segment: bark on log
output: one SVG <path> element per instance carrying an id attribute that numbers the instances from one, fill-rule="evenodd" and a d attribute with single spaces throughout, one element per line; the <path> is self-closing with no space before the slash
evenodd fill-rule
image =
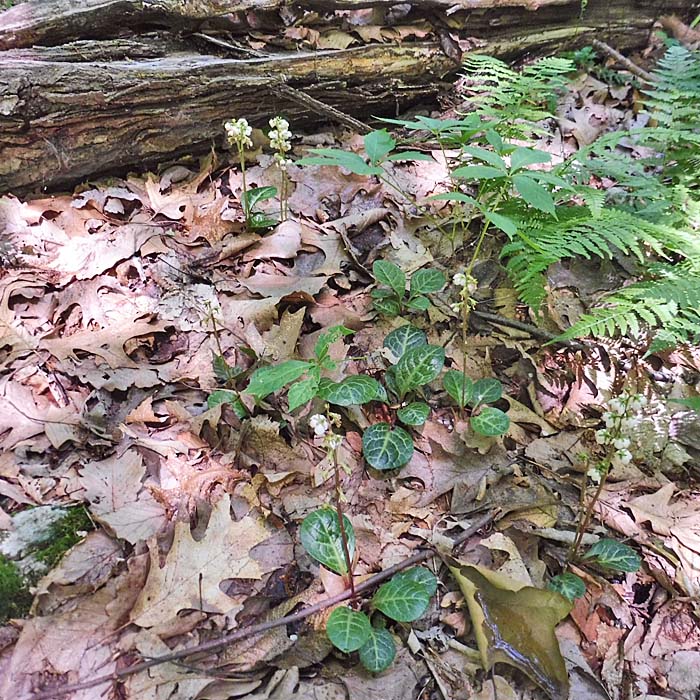
<path id="1" fill-rule="evenodd" d="M 280 0 L 29 0 L 0 15 L 0 81 L 0 191 L 56 186 L 101 173 L 158 162 L 181 154 L 201 152 L 222 141 L 222 121 L 243 115 L 254 123 L 263 124 L 273 113 L 284 112 L 297 126 L 319 118 L 275 88 L 281 81 L 358 118 L 395 111 L 413 102 L 435 96 L 442 77 L 457 68 L 441 51 L 439 42 L 367 45 L 338 51 L 286 52 L 250 60 L 202 54 L 195 50 L 221 53 L 220 49 L 197 38 L 198 32 L 215 30 L 229 42 L 248 33 L 251 23 L 281 37 L 286 25 L 312 7 L 317 9 L 303 24 L 318 22 L 317 28 L 333 26 L 333 10 L 375 7 L 379 21 L 394 3 L 386 0 L 313 0 L 297 6 Z M 436 36 L 447 31 L 457 39 L 469 39 L 481 51 L 507 57 L 556 51 L 602 38 L 620 50 L 643 45 L 655 17 L 657 0 L 589 0 L 585 16 L 580 20 L 580 0 L 430 0 L 412 3 L 400 24 L 427 17 L 436 26 Z M 686 17 L 698 11 L 698 0 L 666 0 L 663 10 Z M 125 26 L 142 33 L 123 37 Z"/>

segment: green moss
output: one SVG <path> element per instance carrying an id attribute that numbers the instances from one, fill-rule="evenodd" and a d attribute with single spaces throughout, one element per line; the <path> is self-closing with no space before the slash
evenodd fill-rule
<path id="1" fill-rule="evenodd" d="M 51 526 L 51 535 L 45 544 L 40 545 L 33 553 L 34 558 L 44 564 L 48 571 L 56 565 L 64 553 L 81 540 L 83 535 L 77 533 L 93 530 L 94 526 L 84 506 L 76 506 L 68 509 L 63 517 Z"/>
<path id="2" fill-rule="evenodd" d="M 33 597 L 29 590 L 30 583 L 21 573 L 15 564 L 0 554 L 0 624 L 11 618 L 25 617 L 31 606 Z"/>

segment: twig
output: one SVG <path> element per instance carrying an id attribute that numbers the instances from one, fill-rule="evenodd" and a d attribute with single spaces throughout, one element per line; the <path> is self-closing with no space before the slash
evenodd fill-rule
<path id="1" fill-rule="evenodd" d="M 648 83 L 655 83 L 653 75 L 635 64 L 629 59 L 607 44 L 594 38 L 591 43 L 594 47 L 604 52 L 621 64 L 630 72 Z"/>
<path id="2" fill-rule="evenodd" d="M 268 631 L 275 628 L 299 622 L 328 608 L 349 599 L 353 596 L 351 590 L 347 590 L 342 593 L 323 600 L 296 613 L 277 619 L 246 627 L 214 640 L 149 659 L 120 670 L 80 683 L 44 691 L 32 696 L 31 700 L 47 700 L 98 686 L 111 681 L 119 681 L 153 667 L 165 663 L 179 660 L 195 654 L 211 654 L 233 643 Z M 422 563 L 436 554 L 433 548 L 419 552 L 360 583 L 355 588 L 355 594 L 369 590 L 401 571 Z M 493 520 L 494 514 L 490 512 L 480 517 L 468 528 L 453 540 L 453 548 L 462 543 Z"/>
<path id="3" fill-rule="evenodd" d="M 334 121 L 338 122 L 361 134 L 367 134 L 373 130 L 366 124 L 325 103 L 310 96 L 301 91 L 290 86 L 284 83 L 276 83 L 273 87 L 291 100 L 298 103 L 316 113 L 327 117 Z"/>
<path id="4" fill-rule="evenodd" d="M 533 337 L 550 342 L 555 342 L 577 350 L 585 349 L 586 345 L 575 341 L 561 340 L 557 340 L 558 336 L 548 331 L 538 328 L 533 325 L 510 319 L 491 313 L 474 310 L 470 313 L 480 318 L 493 324 L 516 329 L 528 334 Z"/>
<path id="5" fill-rule="evenodd" d="M 241 53 L 245 55 L 256 57 L 266 57 L 266 54 L 260 51 L 239 46 L 222 40 L 204 33 L 195 32 L 191 35 L 203 39 L 215 45 L 233 52 Z"/>

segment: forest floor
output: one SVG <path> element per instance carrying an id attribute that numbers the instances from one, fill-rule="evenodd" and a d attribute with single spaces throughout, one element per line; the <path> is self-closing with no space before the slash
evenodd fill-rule
<path id="1" fill-rule="evenodd" d="M 354 332 L 331 344 L 334 381 L 359 372 L 379 377 L 385 368 L 384 337 L 406 320 L 386 318 L 372 309 L 372 263 L 389 259 L 410 275 L 424 266 L 441 270 L 448 281 L 467 266 L 474 241 L 445 235 L 419 209 L 374 178 L 327 167 L 290 165 L 289 217 L 266 232 L 250 232 L 240 205 L 242 174 L 232 154 L 213 154 L 199 162 L 183 161 L 162 171 L 85 185 L 74 192 L 23 201 L 9 194 L 0 200 L 4 230 L 0 340 L 0 528 L 11 536 L 22 514 L 42 506 L 62 507 L 74 524 L 48 572 L 35 571 L 31 596 L 22 590 L 9 555 L 0 559 L 0 585 L 18 595 L 0 629 L 0 684 L 3 696 L 23 700 L 51 687 L 94 680 L 151 657 L 189 648 L 259 621 L 279 618 L 344 590 L 343 579 L 319 568 L 299 544 L 299 524 L 308 514 L 336 500 L 333 463 L 309 426 L 310 415 L 324 411 L 318 400 L 289 412 L 285 394 L 271 395 L 257 407 L 244 394 L 248 417 L 210 397 L 220 389 L 242 390 L 254 365 L 310 357 L 322 331 L 341 324 Z M 588 467 L 581 454 L 597 452 L 594 435 L 613 389 L 625 380 L 623 354 L 645 377 L 642 394 L 660 379 L 666 396 L 686 396 L 700 376 L 697 354 L 677 351 L 644 360 L 613 340 L 582 347 L 544 343 L 498 261 L 500 242 L 489 238 L 475 268 L 477 304 L 465 348 L 453 308 L 460 292 L 452 283 L 433 296 L 428 310 L 410 312 L 409 320 L 445 351 L 447 366 L 466 370 L 473 379 L 497 377 L 505 388 L 498 405 L 511 417 L 507 434 L 489 438 L 474 433 L 438 387 L 429 394 L 430 418 L 413 432 L 416 451 L 402 470 L 382 472 L 369 468 L 362 455 L 362 430 L 386 416 L 382 404 L 345 409 L 339 458 L 344 509 L 356 532 L 356 581 L 458 535 L 486 513 L 489 521 L 455 553 L 460 561 L 479 564 L 539 590 L 561 569 L 582 511 L 580 491 Z M 643 561 L 639 571 L 617 574 L 574 565 L 587 588 L 557 632 L 574 699 L 697 698 L 700 685 L 700 642 L 697 601 L 700 572 L 700 517 L 690 475 L 697 474 L 698 424 L 674 434 L 675 409 L 669 404 L 654 452 L 614 470 L 602 491 L 585 544 L 610 536 L 633 546 Z M 201 698 L 402 700 L 420 698 L 541 698 L 547 694 L 522 672 L 499 663 L 491 680 L 481 670 L 464 598 L 437 556 L 426 562 L 442 581 L 427 613 L 412 625 L 391 625 L 398 648 L 395 663 L 378 675 L 365 671 L 355 657 L 333 652 L 324 630 L 329 609 L 298 624 L 279 626 L 211 654 L 190 657 L 69 694 L 68 698 L 175 699 Z M 581 73 L 558 108 L 557 126 L 536 145 L 560 158 L 634 116 L 636 91 L 628 81 L 613 86 Z M 619 264 L 578 260 L 549 271 L 549 300 L 539 327 L 554 337 L 600 293 L 622 283 L 626 273 Z M 419 201 L 445 187 L 445 155 L 433 150 L 431 160 L 392 166 L 397 183 Z M 246 186 L 280 185 L 278 170 L 255 131 Z M 294 139 L 294 157 L 320 145 L 358 149 L 361 136 L 328 131 Z M 533 609 L 522 618 L 535 628 L 542 611 Z M 243 372 L 227 379 L 226 366 Z"/>

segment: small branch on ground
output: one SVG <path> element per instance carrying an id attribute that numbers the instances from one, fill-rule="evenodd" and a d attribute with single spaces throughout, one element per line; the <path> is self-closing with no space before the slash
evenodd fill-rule
<path id="1" fill-rule="evenodd" d="M 84 682 L 40 692 L 32 696 L 31 700 L 48 700 L 91 688 L 110 682 L 119 681 L 158 665 L 179 660 L 195 654 L 211 654 L 224 648 L 231 644 L 268 631 L 275 628 L 299 622 L 328 608 L 352 598 L 354 593 L 348 589 L 342 593 L 323 600 L 298 612 L 281 618 L 242 628 L 220 638 L 150 659 L 117 671 L 111 674 L 100 676 Z M 412 556 L 356 585 L 354 589 L 355 595 L 372 589 L 395 574 L 424 562 L 437 554 L 433 548 L 417 552 Z M 490 512 L 481 516 L 452 542 L 453 548 L 461 544 L 494 519 L 495 514 Z"/>
<path id="2" fill-rule="evenodd" d="M 638 66 L 618 51 L 602 41 L 596 39 L 592 39 L 591 44 L 596 48 L 602 51 L 622 65 L 630 72 L 648 83 L 653 83 L 654 79 L 653 75 L 645 70 Z"/>

